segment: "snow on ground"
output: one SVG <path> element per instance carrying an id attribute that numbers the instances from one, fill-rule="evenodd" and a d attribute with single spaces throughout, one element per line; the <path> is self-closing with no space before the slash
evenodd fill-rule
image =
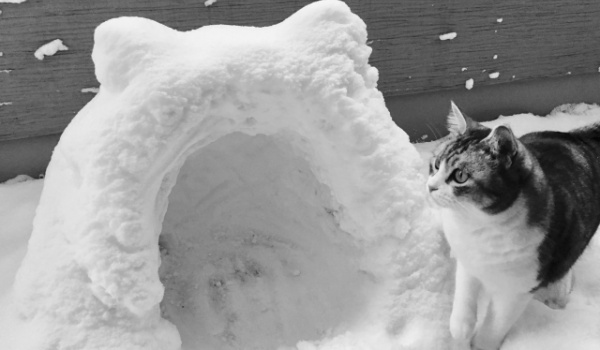
<path id="1" fill-rule="evenodd" d="M 93 57 L 101 90 L 68 126 L 54 152 L 44 180 L 0 184 L 0 330 L 0 349 L 36 350 L 55 349 L 173 349 L 384 350 L 390 349 L 465 350 L 465 345 L 452 343 L 447 327 L 453 290 L 453 264 L 434 212 L 424 201 L 425 163 L 420 160 L 434 144 L 410 145 L 407 135 L 393 123 L 377 88 L 377 70 L 368 65 L 369 54 L 365 25 L 344 3 L 332 0 L 313 3 L 275 27 L 259 28 L 212 26 L 183 34 L 145 19 L 123 18 L 106 22 L 97 29 Z M 600 246 L 596 243 L 579 265 L 573 298 L 566 311 L 554 311 L 533 303 L 509 339 L 504 349 L 591 349 L 598 341 L 599 285 L 590 267 L 600 261 Z M 558 110 L 548 119 L 523 116 L 499 120 L 518 124 L 530 118 L 530 129 L 552 119 L 564 126 L 600 118 L 599 107 L 580 105 Z"/>
<path id="2" fill-rule="evenodd" d="M 446 325 L 451 297 L 452 274 L 447 267 L 449 251 L 434 227 L 422 222 L 424 236 L 408 235 L 404 240 L 387 239 L 384 245 L 361 246 L 350 242 L 336 223 L 329 206 L 332 199 L 326 187 L 313 176 L 306 160 L 294 153 L 293 148 L 281 138 L 233 133 L 215 142 L 188 158 L 170 195 L 170 202 L 159 243 L 162 261 L 159 273 L 166 289 L 161 306 L 163 316 L 176 325 L 184 341 L 184 349 L 314 349 L 320 346 L 324 349 L 466 349 L 448 341 L 423 346 L 423 337 L 447 340 Z M 565 310 L 552 310 L 537 301 L 531 305 L 508 338 L 502 350 L 593 350 L 600 344 L 600 281 L 596 267 L 600 261 L 600 239 L 598 235 L 575 267 L 576 280 L 570 303 Z M 16 271 L 24 255 L 44 180 L 14 181 L 0 185 L 0 250 L 0 299 L 5 303 Z M 561 106 L 545 118 L 527 114 L 500 118 L 487 124 L 508 123 L 518 135 L 538 130 L 567 130 L 600 121 L 600 106 L 580 104 Z M 423 157 L 428 157 L 435 142 L 415 145 Z M 0 315 L 0 328 L 10 330 L 15 327 Z M 362 267 L 357 257 L 373 250 Z M 391 297 L 376 285 L 386 285 L 396 295 Z M 407 240 L 413 240 L 411 251 L 402 249 Z M 379 327 L 377 320 L 385 320 L 386 328 Z M 393 285 L 394 275 L 404 283 Z M 432 322 L 441 326 L 431 330 Z M 429 263 L 437 258 L 442 264 Z M 368 322 L 359 322 L 369 314 Z"/>
<path id="3" fill-rule="evenodd" d="M 215 142 L 187 160 L 172 191 L 160 241 L 162 256 L 161 274 L 166 290 L 162 306 L 163 314 L 177 326 L 185 344 L 205 344 L 207 348 L 256 349 L 274 349 L 282 345 L 293 345 L 299 340 L 319 339 L 350 326 L 365 315 L 369 300 L 365 295 L 377 287 L 376 276 L 361 266 L 360 258 L 366 252 L 350 240 L 347 234 L 337 225 L 330 190 L 315 178 L 308 163 L 294 152 L 285 140 L 271 137 L 231 134 Z"/>

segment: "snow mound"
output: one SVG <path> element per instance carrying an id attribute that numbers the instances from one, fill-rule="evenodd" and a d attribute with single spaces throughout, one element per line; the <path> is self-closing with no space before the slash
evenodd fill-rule
<path id="1" fill-rule="evenodd" d="M 117 18 L 101 24 L 96 31 L 93 55 L 100 92 L 79 112 L 63 134 L 49 165 L 26 254 L 9 296 L 4 299 L 7 314 L 14 319 L 15 331 L 0 341 L 1 348 L 36 349 L 274 349 L 278 348 L 321 349 L 440 349 L 445 347 L 450 287 L 446 281 L 452 267 L 441 235 L 426 215 L 420 157 L 404 132 L 393 123 L 377 85 L 378 71 L 369 65 L 366 26 L 342 1 L 326 0 L 308 5 L 278 25 L 262 28 L 211 26 L 181 33 L 144 18 Z"/>
<path id="2" fill-rule="evenodd" d="M 495 120 L 482 123 L 489 127 L 505 124 L 510 125 L 515 134 L 519 136 L 532 132 L 543 130 L 557 131 L 564 132 L 575 129 L 584 127 L 591 124 L 600 122 L 599 106 L 595 104 L 590 104 L 581 103 L 577 104 L 566 104 L 560 105 L 555 108 L 546 116 L 539 116 L 531 114 L 519 114 L 511 116 L 501 116 Z"/>

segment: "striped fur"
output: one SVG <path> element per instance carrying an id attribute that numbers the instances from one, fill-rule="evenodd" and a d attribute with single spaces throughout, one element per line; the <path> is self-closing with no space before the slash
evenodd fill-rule
<path id="1" fill-rule="evenodd" d="M 600 223 L 600 125 L 568 133 L 544 132 L 531 133 L 517 139 L 508 127 L 500 126 L 492 130 L 466 118 L 454 104 L 449 117 L 450 136 L 439 148 L 430 163 L 430 175 L 427 186 L 431 199 L 441 207 L 446 237 L 458 261 L 455 300 L 451 322 L 451 330 L 455 338 L 473 338 L 474 348 L 496 350 L 511 327 L 534 294 L 542 290 L 546 304 L 564 306 L 571 284 L 570 270 L 585 249 Z M 483 292 L 491 298 L 491 304 L 479 330 L 475 330 L 472 294 Z M 560 291 L 561 295 L 553 295 L 553 290 Z"/>

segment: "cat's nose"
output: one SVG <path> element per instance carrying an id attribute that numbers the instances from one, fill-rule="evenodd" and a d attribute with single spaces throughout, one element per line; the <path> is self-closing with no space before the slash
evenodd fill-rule
<path id="1" fill-rule="evenodd" d="M 432 186 L 431 184 L 427 184 L 427 188 L 430 193 L 431 193 L 438 190 L 438 187 Z"/>

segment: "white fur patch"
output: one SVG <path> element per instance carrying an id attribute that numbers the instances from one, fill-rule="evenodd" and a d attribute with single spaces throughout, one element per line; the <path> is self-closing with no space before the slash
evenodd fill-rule
<path id="1" fill-rule="evenodd" d="M 488 215 L 471 206 L 442 208 L 442 217 L 445 235 L 458 261 L 462 263 L 468 273 L 480 280 L 486 290 L 491 291 L 510 289 L 514 292 L 528 292 L 537 285 L 538 257 L 538 248 L 544 238 L 544 234 L 538 230 L 527 225 L 527 212 L 523 206 L 523 201 L 520 197 L 511 208 L 504 212 L 496 215 Z"/>
<path id="2" fill-rule="evenodd" d="M 435 174 L 429 176 L 427 181 L 427 185 L 428 191 L 431 187 L 437 189 L 429 194 L 436 204 L 442 207 L 447 207 L 453 204 L 456 200 L 452 192 L 452 186 L 448 185 L 445 181 L 447 176 L 446 161 L 445 160 L 440 162 L 439 168 Z"/>

